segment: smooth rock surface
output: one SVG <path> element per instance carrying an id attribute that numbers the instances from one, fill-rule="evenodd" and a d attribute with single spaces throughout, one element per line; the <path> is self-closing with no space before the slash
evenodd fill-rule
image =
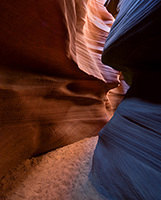
<path id="1" fill-rule="evenodd" d="M 161 104 L 152 103 L 142 99 L 131 97 L 132 98 L 127 98 L 121 102 L 112 118 L 102 130 L 99 135 L 99 140 L 94 155 L 92 169 L 90 173 L 90 179 L 99 192 L 105 195 L 110 200 L 114 199 L 118 200 L 123 199 L 136 200 L 140 199 L 145 200 L 149 200 L 153 199 L 157 200 L 161 199 L 161 162 L 160 158 L 161 152 Z"/>
<path id="2" fill-rule="evenodd" d="M 112 115 L 109 104 L 109 112 L 105 109 L 104 100 L 106 92 L 105 85 L 103 82 L 96 80 L 76 80 L 38 75 L 27 73 L 22 73 L 7 71 L 1 71 L 0 96 L 0 118 L 1 122 L 0 131 L 1 133 L 0 138 L 0 176 L 2 177 L 8 169 L 28 158 L 74 142 L 86 137 L 97 135 L 99 131 L 106 123 Z"/>
<path id="3" fill-rule="evenodd" d="M 157 25 L 161 23 L 160 13 L 161 11 L 161 0 L 147 0 L 149 1 L 139 0 L 136 1 L 132 0 L 123 0 L 123 2 L 121 5 L 120 10 L 113 25 L 107 38 L 102 56 L 103 63 L 109 65 L 115 69 L 122 71 L 131 69 L 132 70 L 138 69 L 147 70 L 147 69 L 152 70 L 160 71 L 161 56 L 159 51 L 161 43 L 161 27 Z"/>
<path id="4" fill-rule="evenodd" d="M 161 41 L 160 28 L 159 24 L 161 20 L 160 14 L 161 5 L 160 1 L 124 0 L 116 19 L 107 38 L 102 57 L 104 63 L 108 64 L 116 69 L 127 72 L 131 70 L 133 74 L 132 84 L 124 99 L 116 110 L 114 115 L 108 123 L 103 128 L 99 134 L 99 140 L 96 147 L 93 158 L 93 165 L 89 176 L 91 181 L 98 191 L 106 196 L 110 200 L 160 200 L 161 198 L 161 100 L 160 91 L 161 85 L 160 78 L 161 74 L 160 72 L 161 58 L 158 49 Z"/>
<path id="5" fill-rule="evenodd" d="M 13 1 L 6 1 L 2 0 L 0 3 L 0 24 L 1 28 L 0 35 L 0 104 L 0 149 L 0 179 L 6 174 L 8 170 L 22 162 L 24 160 L 31 157 L 74 142 L 83 138 L 97 135 L 100 130 L 112 116 L 111 104 L 106 95 L 108 91 L 118 85 L 117 76 L 118 72 L 108 67 L 106 77 L 102 78 L 102 73 L 98 65 L 92 70 L 89 66 L 94 66 L 90 51 L 84 52 L 88 45 L 85 42 L 83 29 L 87 10 L 87 1 L 68 1 L 62 0 L 32 1 L 21 1 L 17 0 Z M 102 18 L 98 17 L 95 23 L 99 20 L 104 30 L 95 28 L 93 34 L 99 35 L 96 40 L 106 34 L 107 36 L 111 25 L 112 16 L 103 9 Z M 81 62 L 85 62 L 84 69 L 86 73 L 81 70 Z M 93 37 L 93 42 L 97 44 L 92 48 L 100 48 Z M 101 50 L 97 55 L 100 64 Z M 82 45 L 77 45 L 83 41 L 85 50 Z M 78 59 L 83 54 L 84 60 Z M 108 17 L 104 19 L 105 14 L 107 13 Z M 91 27 L 85 30 L 92 31 Z M 101 41 L 104 42 L 105 38 L 104 36 Z M 99 6 L 97 10 L 101 8 L 100 3 Z M 91 0 L 93 3 L 98 1 Z"/>

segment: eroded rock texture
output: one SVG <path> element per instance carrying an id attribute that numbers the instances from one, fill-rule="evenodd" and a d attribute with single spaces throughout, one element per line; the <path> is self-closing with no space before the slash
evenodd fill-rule
<path id="1" fill-rule="evenodd" d="M 124 0 L 116 19 L 107 38 L 102 57 L 103 62 L 110 65 L 116 69 L 127 72 L 124 75 L 129 75 L 133 74 L 132 84 L 124 99 L 117 109 L 113 117 L 101 131 L 99 135 L 99 140 L 94 154 L 92 170 L 91 169 L 90 178 L 97 189 L 110 200 L 126 200 L 149 200 L 153 199 L 157 200 L 161 199 L 161 112 L 161 97 L 159 91 L 161 86 L 160 79 L 161 73 L 160 69 L 161 63 L 161 58 L 157 48 L 161 43 L 160 27 L 156 26 L 161 23 L 161 18 L 159 14 L 161 10 L 161 1 L 153 0 L 146 1 L 140 0 Z M 132 73 L 128 74 L 130 70 Z"/>
<path id="2" fill-rule="evenodd" d="M 117 78 L 118 72 L 108 67 L 106 68 L 100 61 L 100 56 L 103 49 L 103 44 L 112 24 L 113 20 L 112 16 L 101 5 L 100 1 L 68 1 L 64 0 L 30 1 L 6 1 L 2 0 L 0 3 L 0 24 L 1 28 L 0 37 L 0 121 L 0 178 L 7 173 L 8 170 L 21 162 L 22 160 L 74 142 L 85 137 L 96 135 L 111 117 L 110 105 L 106 98 L 106 94 L 109 89 L 116 87 L 118 83 Z M 105 109 L 105 100 L 110 112 Z M 92 47 L 88 47 L 91 43 Z"/>

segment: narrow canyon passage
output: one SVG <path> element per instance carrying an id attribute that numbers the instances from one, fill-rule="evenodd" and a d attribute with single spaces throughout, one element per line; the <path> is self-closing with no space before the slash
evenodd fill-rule
<path id="1" fill-rule="evenodd" d="M 0 198 L 4 200 L 38 199 L 55 200 L 121 200 L 128 199 L 161 200 L 160 188 L 161 182 L 160 173 L 161 165 L 160 161 L 161 149 L 161 127 L 160 70 L 160 54 L 161 38 L 160 17 L 161 1 L 155 0 L 141 1 L 127 0 L 52 0 L 38 1 L 32 0 L 28 1 L 20 0 L 10 1 L 0 0 L 0 7 L 0 100 Z"/>

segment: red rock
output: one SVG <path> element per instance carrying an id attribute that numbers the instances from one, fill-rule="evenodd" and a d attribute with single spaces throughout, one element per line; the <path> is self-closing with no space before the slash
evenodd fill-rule
<path id="1" fill-rule="evenodd" d="M 93 76 L 98 73 L 85 73 L 79 67 L 79 63 L 76 58 L 80 52 L 76 50 L 77 42 L 73 39 L 76 35 L 76 31 L 77 27 L 76 22 L 77 13 L 73 12 L 75 7 L 71 5 L 73 1 L 68 1 L 68 12 L 63 11 L 66 2 L 62 0 L 32 1 L 6 1 L 2 0 L 0 3 L 0 11 L 1 19 L 0 24 L 1 28 L 0 37 L 0 101 L 0 120 L 1 124 L 0 129 L 0 178 L 4 177 L 8 170 L 17 165 L 27 158 L 44 153 L 50 150 L 72 143 L 85 137 L 97 135 L 100 129 L 104 126 L 111 116 L 107 111 L 104 104 L 104 100 L 106 97 L 106 92 L 110 89 L 117 86 L 118 82 L 115 74 L 108 84 Z"/>

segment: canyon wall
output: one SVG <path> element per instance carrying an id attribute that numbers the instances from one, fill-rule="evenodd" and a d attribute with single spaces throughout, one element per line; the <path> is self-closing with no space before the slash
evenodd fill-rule
<path id="1" fill-rule="evenodd" d="M 0 178 L 4 177 L 8 170 L 21 163 L 24 159 L 44 153 L 48 151 L 74 142 L 83 138 L 96 135 L 112 116 L 111 107 L 110 103 L 106 95 L 111 88 L 117 87 L 118 83 L 117 77 L 118 72 L 109 67 L 102 64 L 100 59 L 104 43 L 113 22 L 113 17 L 104 9 L 102 1 L 81 1 L 73 0 L 69 1 L 63 0 L 32 1 L 12 0 L 6 1 L 2 0 L 0 3 L 0 24 L 1 28 L 0 37 L 0 119 L 1 126 L 0 127 Z"/>

